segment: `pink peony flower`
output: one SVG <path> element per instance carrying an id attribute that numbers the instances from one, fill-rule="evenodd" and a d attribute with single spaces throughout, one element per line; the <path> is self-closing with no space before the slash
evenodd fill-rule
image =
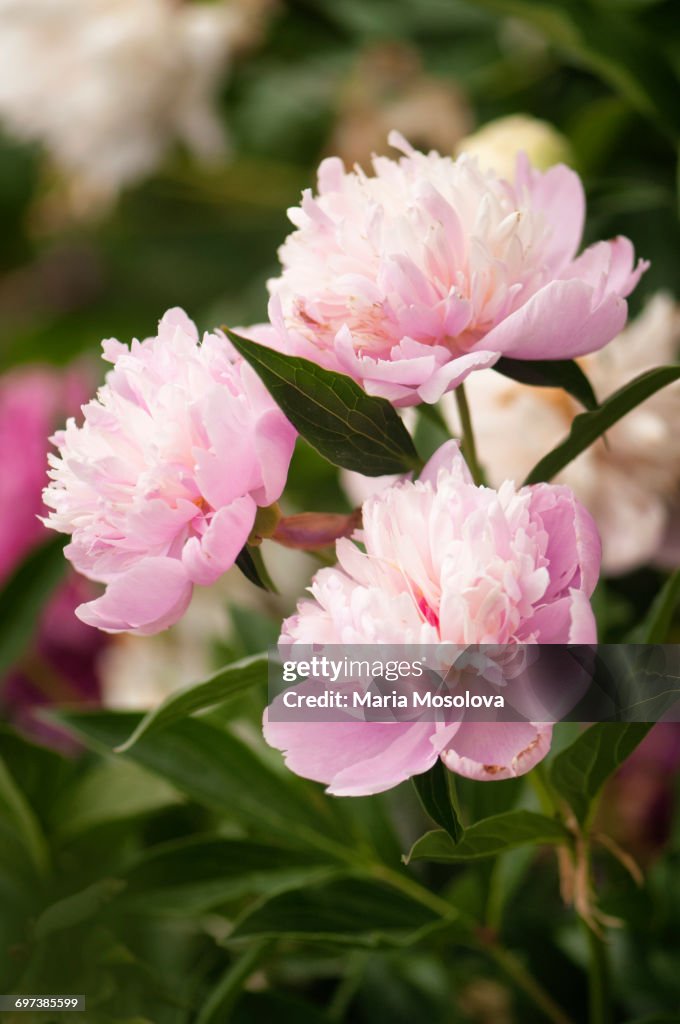
<path id="1" fill-rule="evenodd" d="M 157 633 L 179 620 L 189 604 L 194 584 L 210 585 L 232 566 L 252 530 L 257 509 L 275 502 L 283 490 L 296 434 L 248 365 L 235 359 L 229 343 L 220 334 L 206 334 L 200 345 L 197 330 L 183 311 L 174 308 L 161 319 L 157 337 L 133 342 L 130 349 L 114 339 L 103 342 L 104 357 L 115 365 L 96 399 L 85 405 L 83 426 L 72 421 L 52 439 L 60 454 L 50 456 L 50 482 L 44 502 L 53 510 L 46 521 L 51 528 L 73 535 L 65 553 L 79 573 L 107 585 L 104 595 L 76 609 L 81 620 L 109 632 Z"/>
<path id="2" fill-rule="evenodd" d="M 337 542 L 338 566 L 319 570 L 312 581 L 311 598 L 301 601 L 295 614 L 283 623 L 282 644 L 468 644 L 595 643 L 597 631 L 589 600 L 598 578 L 601 545 L 592 519 L 566 487 L 544 484 L 518 489 L 509 481 L 496 490 L 475 486 L 454 440 L 440 447 L 415 483 L 404 479 L 367 500 L 363 507 L 363 551 L 346 538 Z M 333 722 L 276 722 L 266 715 L 263 731 L 268 742 L 285 753 L 287 766 L 298 774 L 325 783 L 335 795 L 363 795 L 382 791 L 430 768 L 439 756 L 452 771 L 478 780 L 502 779 L 525 773 L 547 754 L 552 726 L 537 723 Z"/>
<path id="3" fill-rule="evenodd" d="M 584 196 L 579 176 L 562 164 L 540 173 L 520 154 L 512 183 L 480 168 L 475 158 L 463 154 L 458 159 L 416 152 L 394 131 L 389 142 L 405 154 L 397 161 L 384 157 L 373 158 L 375 176 L 369 177 L 358 167 L 348 173 L 338 158 L 325 159 L 319 169 L 317 198 L 309 190 L 289 215 L 296 228 L 280 249 L 283 274 L 270 282 L 270 317 L 274 330 L 268 342 L 356 378 L 370 394 L 380 395 L 401 406 L 436 401 L 475 370 L 493 365 L 501 354 L 522 359 L 567 359 L 601 348 L 622 329 L 628 312 L 625 300 L 648 264 L 634 262 L 633 245 L 625 238 L 594 244 L 576 258 L 584 221 Z"/>

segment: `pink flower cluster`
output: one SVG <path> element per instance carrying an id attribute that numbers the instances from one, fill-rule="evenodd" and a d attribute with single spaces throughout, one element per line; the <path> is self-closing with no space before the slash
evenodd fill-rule
<path id="1" fill-rule="evenodd" d="M 346 538 L 337 542 L 338 566 L 318 571 L 311 586 L 312 599 L 301 601 L 296 614 L 284 622 L 281 642 L 288 644 L 559 644 L 596 642 L 595 622 L 589 600 L 598 578 L 601 553 L 599 538 L 591 517 L 566 487 L 542 484 L 518 490 L 508 481 L 497 490 L 475 486 L 455 441 L 444 444 L 426 466 L 418 482 L 402 480 L 365 501 L 363 508 L 362 550 Z M 335 795 L 361 795 L 379 792 L 431 767 L 439 756 L 452 771 L 477 779 L 500 779 L 523 774 L 545 756 L 550 746 L 551 726 L 538 723 L 402 723 L 350 722 L 303 723 L 277 722 L 265 717 L 265 738 L 285 753 L 287 765 L 297 774 L 326 783 Z"/>
<path id="2" fill-rule="evenodd" d="M 50 456 L 50 483 L 43 498 L 51 510 L 46 525 L 73 536 L 65 552 L 77 570 L 88 578 L 106 584 L 104 595 L 76 609 L 81 620 L 109 632 L 155 633 L 175 623 L 187 609 L 194 585 L 209 585 L 231 567 L 250 535 L 258 507 L 273 504 L 283 491 L 296 434 L 250 367 L 235 358 L 228 342 L 221 334 L 206 334 L 200 344 L 196 327 L 180 309 L 173 309 L 161 319 L 157 336 L 127 347 L 114 339 L 103 342 L 104 358 L 114 364 L 96 398 L 84 407 L 84 423 L 79 427 L 73 419 L 53 439 L 59 454 Z"/>
<path id="3" fill-rule="evenodd" d="M 436 401 L 475 370 L 492 366 L 502 354 L 526 360 L 572 358 L 600 349 L 620 331 L 627 317 L 626 298 L 645 268 L 626 238 L 596 243 L 579 256 L 585 201 L 579 176 L 561 164 L 541 174 L 519 156 L 513 182 L 481 169 L 474 158 L 420 154 L 393 133 L 400 159 L 375 158 L 372 178 L 333 159 L 321 163 L 317 197 L 308 192 L 290 216 L 296 228 L 281 248 L 282 275 L 270 283 L 270 323 L 251 330 L 260 341 L 348 375 L 397 406 Z M 194 585 L 210 585 L 231 567 L 252 534 L 258 509 L 273 505 L 284 489 L 296 433 L 256 376 L 219 331 L 199 338 L 195 325 L 177 308 L 164 314 L 157 336 L 125 346 L 114 340 L 104 341 L 104 356 L 114 365 L 96 398 L 85 407 L 82 425 L 72 420 L 53 439 L 59 453 L 51 458 L 47 525 L 73 537 L 65 552 L 80 574 L 105 585 L 105 594 L 77 608 L 79 618 L 108 632 L 156 633 L 176 622 L 188 607 Z M 317 572 L 308 598 L 284 624 L 281 640 L 287 644 L 590 644 L 597 638 L 590 598 L 598 577 L 602 549 L 592 519 L 567 487 L 543 484 L 518 490 L 509 480 L 494 489 L 475 486 L 454 441 L 438 451 L 417 481 L 400 479 L 364 502 L 362 549 L 346 538 L 337 542 L 338 565 Z M 338 722 L 297 724 L 265 718 L 265 736 L 296 773 L 327 783 L 332 793 L 350 795 L 378 792 L 427 769 L 440 757 L 451 770 L 478 779 L 503 779 L 529 770 L 549 750 L 551 727 L 540 722 L 510 723 Z"/>
<path id="4" fill-rule="evenodd" d="M 622 237 L 594 244 L 578 256 L 586 207 L 579 175 L 560 164 L 541 174 L 520 154 L 513 182 L 481 169 L 474 157 L 418 153 L 393 131 L 389 141 L 404 154 L 399 160 L 376 156 L 370 178 L 358 167 L 347 173 L 339 158 L 327 158 L 319 168 L 317 197 L 305 191 L 301 206 L 288 212 L 296 229 L 281 247 L 282 276 L 269 282 L 271 329 L 262 335 L 269 343 L 355 378 L 371 394 L 383 396 L 399 406 L 435 402 L 475 370 L 492 366 L 501 354 L 522 359 L 565 359 L 600 349 L 622 329 L 628 312 L 625 300 L 647 265 L 641 261 L 635 267 L 632 243 Z"/>

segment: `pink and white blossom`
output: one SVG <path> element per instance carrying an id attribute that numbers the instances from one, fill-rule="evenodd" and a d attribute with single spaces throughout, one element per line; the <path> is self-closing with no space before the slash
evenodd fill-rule
<path id="1" fill-rule="evenodd" d="M 595 622 L 589 599 L 599 576 L 600 541 L 592 519 L 567 487 L 544 484 L 519 489 L 507 481 L 498 490 L 475 486 L 454 440 L 439 448 L 417 481 L 401 480 L 368 499 L 363 506 L 362 550 L 348 538 L 336 542 L 338 565 L 318 571 L 310 587 L 311 594 L 283 624 L 282 644 L 327 644 L 588 644 L 596 642 Z M 266 715 L 264 729 L 267 742 L 284 752 L 287 764 L 295 773 L 326 783 L 334 795 L 362 795 L 381 791 L 431 767 L 439 756 L 450 770 L 479 780 L 501 779 L 523 774 L 544 757 L 550 747 L 551 725 L 536 723 L 332 722 L 283 722 Z"/>
<path id="2" fill-rule="evenodd" d="M 258 508 L 274 503 L 283 491 L 296 434 L 250 367 L 236 358 L 228 341 L 221 334 L 206 334 L 200 344 L 197 329 L 182 310 L 173 309 L 162 318 L 157 337 L 133 342 L 130 348 L 113 339 L 103 342 L 104 358 L 114 364 L 96 398 L 84 407 L 84 422 L 79 427 L 73 419 L 53 439 L 59 454 L 50 456 L 50 484 L 43 497 L 51 512 L 46 522 L 53 529 L 73 535 L 65 554 L 80 573 L 107 586 L 104 595 L 76 610 L 81 620 L 109 632 L 157 633 L 177 621 L 188 607 L 194 585 L 210 585 L 232 566 L 252 530 Z"/>
<path id="3" fill-rule="evenodd" d="M 318 171 L 318 195 L 305 191 L 300 207 L 288 211 L 295 228 L 280 250 L 282 275 L 270 282 L 270 343 L 357 379 L 370 394 L 382 396 L 400 406 L 436 401 L 474 371 L 493 365 L 501 354 L 522 359 L 568 359 L 601 348 L 621 330 L 627 318 L 627 297 L 647 265 L 635 262 L 632 244 L 624 237 L 594 244 L 577 257 L 585 215 L 584 192 L 577 173 L 560 164 L 541 174 L 520 154 L 512 181 L 498 177 L 465 153 L 455 159 L 435 153 L 421 154 L 393 131 L 389 141 L 404 154 L 398 160 L 374 157 L 372 177 L 357 167 L 348 173 L 339 158 L 324 159 Z"/>

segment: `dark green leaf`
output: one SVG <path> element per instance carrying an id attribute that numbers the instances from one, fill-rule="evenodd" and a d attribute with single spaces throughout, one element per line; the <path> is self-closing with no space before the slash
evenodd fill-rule
<path id="1" fill-rule="evenodd" d="M 363 389 L 347 376 L 326 370 L 308 360 L 280 353 L 227 331 L 234 346 L 256 371 L 274 399 L 305 440 L 329 461 L 338 466 L 371 476 L 402 473 L 419 468 L 419 461 L 413 443 L 400 418 L 389 401 L 367 395 Z"/>
<path id="2" fill-rule="evenodd" d="M 520 383 L 540 387 L 560 387 L 571 395 L 588 410 L 598 409 L 598 403 L 591 384 L 578 363 L 572 360 L 536 360 L 518 360 L 502 357 L 494 365 L 494 370 Z"/>
<path id="3" fill-rule="evenodd" d="M 603 401 L 597 410 L 580 414 L 574 419 L 568 437 L 548 454 L 535 466 L 526 479 L 526 484 L 548 481 L 624 416 L 656 392 L 680 378 L 680 366 L 666 366 L 656 368 L 640 375 Z"/>
<path id="4" fill-rule="evenodd" d="M 267 571 L 259 548 L 251 545 L 245 545 L 240 552 L 235 561 L 236 565 L 247 579 L 256 586 L 266 591 L 276 593 L 276 589 Z"/>
<path id="5" fill-rule="evenodd" d="M 19 789 L 2 759 L 0 759 L 0 829 L 8 832 L 14 842 L 18 843 L 38 874 L 45 874 L 48 864 L 48 849 L 38 821 L 20 789 Z"/>
<path id="6" fill-rule="evenodd" d="M 526 810 L 515 810 L 482 820 L 466 829 L 460 842 L 454 843 L 447 832 L 440 830 L 428 832 L 413 845 L 407 860 L 466 861 L 495 856 L 521 845 L 559 844 L 569 840 L 569 833 L 558 821 L 541 814 Z"/>
<path id="7" fill-rule="evenodd" d="M 443 919 L 432 910 L 399 891 L 378 882 L 354 879 L 343 879 L 278 894 L 247 913 L 236 926 L 231 939 L 242 939 L 256 937 L 285 937 L 291 939 L 334 942 L 345 945 L 370 948 L 384 944 L 400 945 L 415 941 L 425 932 L 441 924 Z M 452 905 L 448 923 L 456 922 L 458 914 Z"/>
<path id="8" fill-rule="evenodd" d="M 628 639 L 630 643 L 662 644 L 668 641 L 670 630 L 677 610 L 680 603 L 680 570 L 676 570 L 667 580 L 653 602 L 643 622 L 634 629 Z"/>
<path id="9" fill-rule="evenodd" d="M 550 768 L 549 778 L 552 786 L 569 805 L 582 825 L 586 822 L 594 809 L 596 799 L 607 778 L 620 766 L 647 734 L 651 727 L 650 723 L 625 723 L 616 722 L 593 724 L 565 750 L 556 756 Z"/>
<path id="10" fill-rule="evenodd" d="M 67 788 L 51 807 L 50 820 L 54 822 L 54 829 L 60 839 L 73 837 L 110 822 L 128 820 L 144 815 L 149 815 L 184 800 L 177 790 L 162 779 L 130 761 L 119 758 L 103 758 L 96 761 L 93 766 L 72 785 Z"/>
<path id="11" fill-rule="evenodd" d="M 126 870 L 125 877 L 128 885 L 124 898 L 124 904 L 139 910 L 172 915 L 201 913 L 247 895 L 262 895 L 293 886 L 300 886 L 329 875 L 329 858 L 314 851 L 295 849 L 272 842 L 214 837 L 193 837 L 162 844 L 151 849 Z"/>
<path id="12" fill-rule="evenodd" d="M 455 844 L 459 841 L 463 833 L 463 829 L 459 820 L 454 800 L 453 783 L 453 776 L 438 758 L 433 767 L 427 772 L 414 776 L 412 780 L 419 798 L 426 813 L 449 834 Z"/>
<path id="13" fill-rule="evenodd" d="M 5 675 L 9 668 L 21 657 L 36 629 L 36 622 L 41 610 L 65 573 L 67 566 L 63 553 L 64 540 L 61 536 L 51 539 L 29 554 L 9 579 L 0 593 L 0 620 L 2 627 L 0 638 L 0 678 Z"/>
<path id="14" fill-rule="evenodd" d="M 222 703 L 256 685 L 265 685 L 267 681 L 267 654 L 262 654 L 249 657 L 221 668 L 205 681 L 171 694 L 160 706 L 146 714 L 130 737 L 116 750 L 120 753 L 127 751 L 144 735 L 161 729 L 196 712 Z"/>
<path id="15" fill-rule="evenodd" d="M 230 820 L 245 821 L 286 835 L 291 842 L 330 842 L 330 833 L 335 823 L 331 806 L 316 787 L 288 774 L 277 773 L 247 745 L 227 730 L 199 718 L 185 718 L 170 725 L 162 731 L 145 735 L 124 755 L 170 782 L 181 791 L 205 806 L 221 811 Z M 95 748 L 108 751 L 121 745 L 139 724 L 140 716 L 131 712 L 53 712 L 56 719 Z"/>
<path id="16" fill-rule="evenodd" d="M 117 879 L 103 879 L 86 888 L 47 907 L 36 922 L 34 934 L 37 939 L 43 939 L 57 932 L 72 928 L 98 915 L 106 904 L 108 903 L 125 888 L 125 883 Z"/>

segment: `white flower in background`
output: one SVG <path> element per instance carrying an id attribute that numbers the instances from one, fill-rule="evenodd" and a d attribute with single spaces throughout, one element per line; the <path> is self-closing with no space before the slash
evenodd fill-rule
<path id="1" fill-rule="evenodd" d="M 651 561 L 680 563 L 679 550 L 671 551 L 670 538 L 680 506 L 680 449 L 677 438 L 680 427 L 680 383 L 676 383 L 657 393 L 618 422 L 606 434 L 565 468 L 554 480 L 569 486 L 595 519 L 603 539 L 603 569 L 610 574 L 622 573 Z M 561 389 L 536 388 L 518 384 L 489 369 L 472 375 L 466 382 L 479 458 L 493 487 L 508 478 L 520 482 L 541 458 L 568 434 L 572 419 L 583 409 Z M 680 344 L 680 307 L 669 297 L 660 293 L 649 302 L 643 313 L 606 347 L 579 360 L 600 401 L 647 369 L 676 361 Z M 454 433 L 460 430 L 455 403 L 447 396 L 442 409 Z"/>
<path id="2" fill-rule="evenodd" d="M 680 382 L 660 390 L 607 431 L 606 442 L 600 439 L 571 463 L 553 481 L 568 485 L 596 520 L 603 544 L 603 572 L 614 576 L 651 562 L 670 568 L 680 567 L 680 449 L 676 440 L 680 426 Z M 567 436 L 573 417 L 584 410 L 562 389 L 523 386 L 490 369 L 473 374 L 465 383 L 478 453 L 490 485 L 496 487 L 509 478 L 520 483 L 536 463 Z M 648 303 L 642 314 L 606 347 L 579 360 L 600 401 L 644 371 L 676 361 L 680 347 L 680 307 L 666 294 L 658 294 Z M 371 478 L 343 470 L 341 481 L 351 501 L 358 505 L 397 479 L 392 476 Z M 446 395 L 441 409 L 452 432 L 459 436 L 461 428 L 453 396 Z M 404 417 L 411 433 L 416 425 L 414 412 L 408 408 Z"/>
<path id="3" fill-rule="evenodd" d="M 200 681 L 219 667 L 216 653 L 218 646 L 227 647 L 238 640 L 229 610 L 231 606 L 270 615 L 276 625 L 293 608 L 296 600 L 307 585 L 316 563 L 307 554 L 268 543 L 263 551 L 267 567 L 279 589 L 279 595 L 268 594 L 250 584 L 238 570 L 232 569 L 210 587 L 198 589 L 184 617 L 167 631 L 150 636 L 119 634 L 112 636 L 98 663 L 103 705 L 123 710 L 145 710 L 156 706 L 178 689 Z"/>
<path id="4" fill-rule="evenodd" d="M 568 140 L 548 122 L 521 114 L 494 119 L 460 141 L 456 149 L 457 155 L 464 152 L 476 157 L 483 169 L 495 171 L 498 176 L 510 178 L 514 176 L 518 151 L 525 152 L 533 166 L 540 170 L 545 170 L 558 163 L 572 164 L 573 160 Z"/>
<path id="5" fill-rule="evenodd" d="M 233 52 L 248 43 L 257 32 L 259 16 L 268 5 L 268 0 L 235 0 L 207 3 L 183 3 L 176 0 L 0 0 L 0 122 L 19 139 L 44 143 L 54 164 L 79 193 L 80 205 L 114 198 L 119 189 L 151 173 L 175 141 L 183 142 L 198 158 L 211 159 L 223 154 L 225 141 L 215 99 Z"/>

